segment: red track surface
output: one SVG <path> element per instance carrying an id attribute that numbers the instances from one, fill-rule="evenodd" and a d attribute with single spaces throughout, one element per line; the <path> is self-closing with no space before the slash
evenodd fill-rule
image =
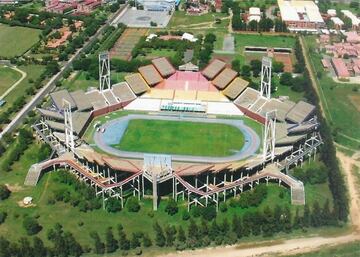
<path id="1" fill-rule="evenodd" d="M 209 81 L 199 72 L 189 72 L 177 71 L 177 72 L 156 86 L 156 88 L 161 89 L 185 90 L 188 91 L 188 90 L 203 91 L 218 91 L 215 86 L 212 85 L 210 81 Z"/>

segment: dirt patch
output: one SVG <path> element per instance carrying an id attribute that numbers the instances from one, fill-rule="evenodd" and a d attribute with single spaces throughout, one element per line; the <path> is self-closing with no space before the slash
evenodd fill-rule
<path id="1" fill-rule="evenodd" d="M 5 184 L 10 191 L 13 192 L 19 192 L 25 189 L 23 188 L 25 187 L 18 185 L 20 184 L 9 185 L 11 184 Z"/>
<path id="2" fill-rule="evenodd" d="M 31 204 L 26 205 L 22 202 L 24 201 L 18 201 L 17 203 L 19 207 L 23 208 L 27 208 L 36 207 L 36 204 L 31 203 Z"/>
<path id="3" fill-rule="evenodd" d="M 360 95 L 348 95 L 348 97 L 353 105 L 356 107 L 357 111 L 359 111 L 360 113 Z"/>
<path id="4" fill-rule="evenodd" d="M 284 65 L 284 72 L 290 72 L 290 74 L 293 70 L 293 65 L 292 61 L 291 56 L 290 54 L 283 54 L 275 53 L 274 55 L 274 59 L 278 62 L 282 62 Z"/>

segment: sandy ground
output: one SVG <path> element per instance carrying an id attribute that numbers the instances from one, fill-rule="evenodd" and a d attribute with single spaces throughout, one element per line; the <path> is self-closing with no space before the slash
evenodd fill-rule
<path id="1" fill-rule="evenodd" d="M 350 196 L 350 219 L 354 230 L 350 234 L 334 237 L 316 237 L 302 238 L 280 241 L 269 242 L 264 242 L 263 245 L 247 247 L 242 245 L 202 249 L 191 251 L 187 251 L 163 255 L 166 256 L 182 256 L 186 257 L 190 256 L 203 257 L 213 257 L 217 256 L 226 257 L 266 256 L 273 255 L 290 255 L 314 251 L 325 246 L 333 246 L 360 240 L 360 199 L 355 176 L 353 175 L 352 170 L 354 165 L 360 167 L 360 162 L 356 159 L 360 156 L 360 152 L 355 153 L 352 157 L 350 157 L 338 151 L 337 156 L 344 172 Z"/>

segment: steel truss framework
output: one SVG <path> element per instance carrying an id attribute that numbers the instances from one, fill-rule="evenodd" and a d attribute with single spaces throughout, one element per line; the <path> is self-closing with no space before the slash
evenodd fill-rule
<path id="1" fill-rule="evenodd" d="M 99 91 L 102 92 L 106 89 L 111 89 L 110 70 L 110 59 L 109 54 L 108 52 L 104 52 L 99 54 Z"/>
<path id="2" fill-rule="evenodd" d="M 266 112 L 265 126 L 263 144 L 263 159 L 265 162 L 270 160 L 273 161 L 275 157 L 275 153 L 276 127 L 276 111 Z"/>
<path id="3" fill-rule="evenodd" d="M 261 76 L 260 95 L 265 97 L 268 99 L 272 98 L 271 97 L 271 78 L 272 62 L 271 58 L 265 57 L 263 57 L 262 60 Z"/>

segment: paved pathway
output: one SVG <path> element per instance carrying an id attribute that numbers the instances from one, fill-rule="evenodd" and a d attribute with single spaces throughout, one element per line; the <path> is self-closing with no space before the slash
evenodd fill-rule
<path id="1" fill-rule="evenodd" d="M 4 99 L 12 90 L 16 88 L 17 84 L 18 85 L 26 78 L 27 74 L 23 71 L 14 66 L 8 66 L 12 69 L 20 73 L 21 73 L 22 77 L 17 81 L 0 96 L 0 99 Z"/>
<path id="2" fill-rule="evenodd" d="M 105 123 L 102 127 L 106 129 L 104 133 L 99 132 L 95 132 L 94 136 L 94 140 L 97 146 L 102 150 L 110 154 L 121 157 L 126 158 L 142 159 L 144 153 L 123 151 L 112 147 L 111 145 L 119 142 L 129 120 L 134 119 L 165 120 L 170 120 L 194 122 L 215 123 L 221 123 L 231 125 L 238 128 L 245 135 L 245 142 L 243 148 L 233 155 L 224 157 L 189 156 L 187 155 L 172 155 L 172 160 L 175 161 L 194 162 L 199 163 L 219 163 L 236 161 L 248 158 L 256 153 L 260 146 L 260 139 L 254 130 L 244 124 L 242 120 L 222 119 L 196 118 L 188 117 L 184 118 L 171 116 L 163 116 L 159 115 L 155 116 L 145 115 L 128 115 Z"/>

